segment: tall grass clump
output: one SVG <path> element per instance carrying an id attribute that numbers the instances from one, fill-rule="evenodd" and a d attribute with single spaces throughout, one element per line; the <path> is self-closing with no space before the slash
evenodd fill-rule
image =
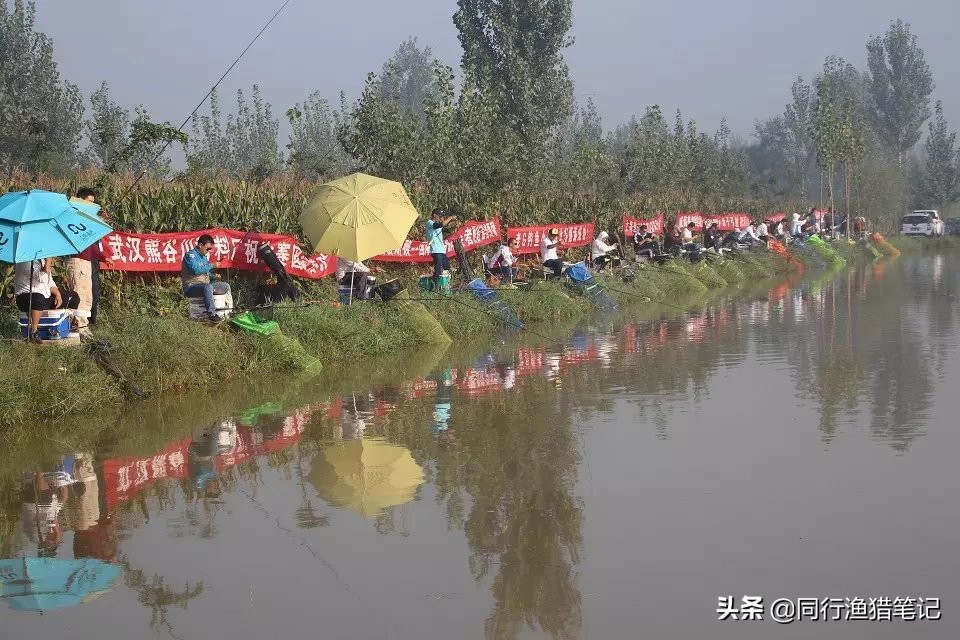
<path id="1" fill-rule="evenodd" d="M 37 422 L 92 410 L 120 401 L 121 393 L 118 384 L 98 367 L 86 349 L 48 346 L 40 348 L 23 342 L 1 341 L 0 348 L 0 426 L 6 428 L 15 425 L 28 429 Z"/>
<path id="2" fill-rule="evenodd" d="M 253 362 L 243 340 L 220 327 L 206 325 L 178 315 L 159 316 L 123 313 L 113 315 L 108 323 L 98 324 L 98 336 L 110 343 L 113 358 L 126 369 L 131 381 L 150 394 L 185 391 L 213 386 L 223 381 L 242 378 Z"/>
<path id="3" fill-rule="evenodd" d="M 590 308 L 590 304 L 581 295 L 573 293 L 563 286 L 562 281 L 538 281 L 526 290 L 500 289 L 497 294 L 517 315 L 526 324 L 544 323 L 561 323 L 579 318 Z"/>
<path id="4" fill-rule="evenodd" d="M 411 333 L 397 310 L 388 305 L 363 303 L 348 306 L 318 305 L 274 310 L 274 317 L 285 334 L 299 340 L 307 351 L 317 357 L 326 364 L 354 361 L 361 357 L 409 348 L 417 344 L 416 337 Z"/>

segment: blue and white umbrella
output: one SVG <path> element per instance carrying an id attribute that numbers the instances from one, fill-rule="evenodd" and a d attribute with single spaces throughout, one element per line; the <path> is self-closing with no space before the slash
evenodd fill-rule
<path id="1" fill-rule="evenodd" d="M 111 232 L 112 228 L 96 215 L 100 207 L 92 203 L 69 199 L 62 194 L 40 190 L 12 192 L 0 196 L 0 261 L 10 263 L 27 262 L 44 258 L 78 254 Z"/>
<path id="2" fill-rule="evenodd" d="M 94 559 L 17 558 L 0 560 L 0 600 L 15 610 L 32 611 L 45 611 L 77 605 L 91 600 L 110 590 L 121 574 L 121 569 L 115 565 Z"/>

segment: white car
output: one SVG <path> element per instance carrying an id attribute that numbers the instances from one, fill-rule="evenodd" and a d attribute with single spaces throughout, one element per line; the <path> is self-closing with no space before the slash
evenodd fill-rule
<path id="1" fill-rule="evenodd" d="M 944 235 L 944 223 L 937 210 L 916 210 L 902 218 L 900 235 L 909 236 L 939 237 Z"/>

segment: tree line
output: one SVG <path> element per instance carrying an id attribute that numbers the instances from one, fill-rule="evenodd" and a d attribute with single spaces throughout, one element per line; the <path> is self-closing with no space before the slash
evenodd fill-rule
<path id="1" fill-rule="evenodd" d="M 155 178 L 264 180 L 289 173 L 312 182 L 362 170 L 438 192 L 469 191 L 474 201 L 503 199 L 503 194 L 557 194 L 598 197 L 607 203 L 640 196 L 649 203 L 655 194 L 681 193 L 714 198 L 751 198 L 797 206 L 818 200 L 872 216 L 897 216 L 909 205 L 946 208 L 960 197 L 957 144 L 938 101 L 931 110 L 934 81 L 916 37 L 901 19 L 866 43 L 866 69 L 831 55 L 810 82 L 798 76 L 782 113 L 757 122 L 752 141 L 736 140 L 724 120 L 717 131 L 705 132 L 678 110 L 672 117 L 653 104 L 628 121 L 606 129 L 592 100 L 578 105 L 563 51 L 571 45 L 572 0 L 459 0 L 453 19 L 463 51 L 458 75 L 411 36 L 378 71 L 369 74 L 359 99 L 332 104 L 317 91 L 278 115 L 257 86 L 237 92 L 235 103 L 225 114 L 216 91 L 185 133 L 167 123 L 156 123 L 143 105 L 129 109 L 113 102 L 106 82 L 87 98 L 58 71 L 51 38 L 36 30 L 34 2 L 18 0 L 0 5 L 0 169 L 64 175 L 93 166 L 109 174 L 147 174 Z M 176 173 L 163 149 L 172 143 L 184 146 L 186 169 Z M 291 133 L 281 148 L 280 117 L 286 118 Z"/>

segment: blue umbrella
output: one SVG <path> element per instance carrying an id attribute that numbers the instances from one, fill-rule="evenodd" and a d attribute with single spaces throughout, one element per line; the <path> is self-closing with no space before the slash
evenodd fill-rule
<path id="1" fill-rule="evenodd" d="M 13 192 L 0 196 L 0 261 L 13 263 L 26 262 L 43 258 L 76 254 L 91 246 L 112 231 L 111 227 L 96 215 L 100 206 L 90 203 L 68 199 L 65 195 L 41 190 L 32 190 L 24 192 Z"/>
<path id="2" fill-rule="evenodd" d="M 89 601 L 110 590 L 121 573 L 120 567 L 94 559 L 17 558 L 0 561 L 0 599 L 13 609 L 28 611 L 43 611 L 72 606 Z"/>

